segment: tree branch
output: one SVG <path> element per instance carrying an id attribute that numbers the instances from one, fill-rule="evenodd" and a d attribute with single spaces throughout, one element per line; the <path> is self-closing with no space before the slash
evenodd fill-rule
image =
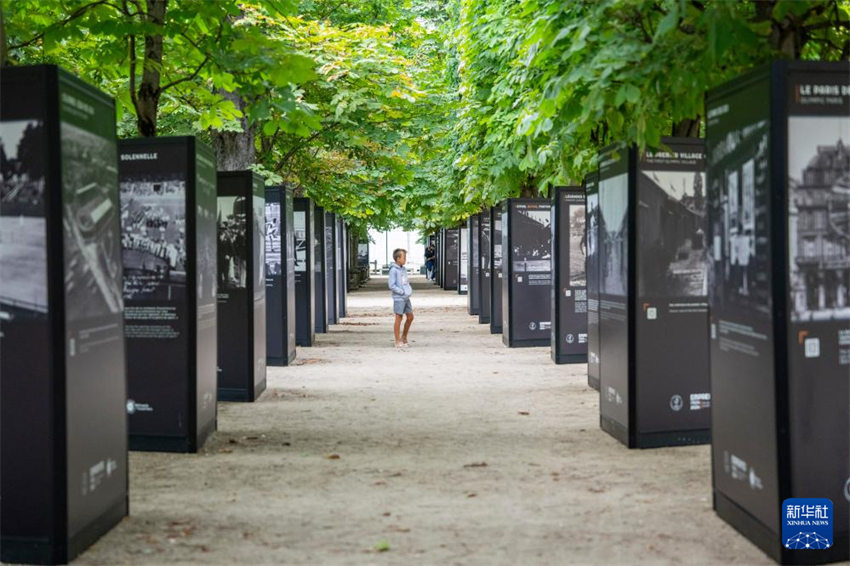
<path id="1" fill-rule="evenodd" d="M 26 47 L 35 43 L 44 37 L 49 30 L 61 27 L 78 18 L 85 14 L 88 10 L 100 5 L 108 5 L 117 9 L 114 5 L 110 4 L 107 0 L 97 0 L 79 8 L 61 21 L 49 26 L 35 36 L 28 40 L 20 43 L 9 46 L 9 50 L 14 50 Z"/>

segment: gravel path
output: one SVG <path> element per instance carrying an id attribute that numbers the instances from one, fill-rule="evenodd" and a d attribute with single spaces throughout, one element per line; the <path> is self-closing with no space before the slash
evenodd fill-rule
<path id="1" fill-rule="evenodd" d="M 381 278 L 349 297 L 349 317 L 320 337 L 315 348 L 299 348 L 295 366 L 269 369 L 269 388 L 256 404 L 220 403 L 219 430 L 198 455 L 131 453 L 131 516 L 80 557 L 78 564 L 635 564 L 640 563 L 771 564 L 767 557 L 715 516 L 712 509 L 708 446 L 629 451 L 599 429 L 597 393 L 586 386 L 585 366 L 555 366 L 545 348 L 509 349 L 465 311 L 465 297 L 439 290 L 420 278 L 413 278 L 416 315 L 409 351 L 393 349 L 389 295 Z"/>

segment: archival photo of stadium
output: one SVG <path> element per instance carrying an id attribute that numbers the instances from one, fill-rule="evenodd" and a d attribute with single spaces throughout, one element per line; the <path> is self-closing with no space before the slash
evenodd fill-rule
<path id="1" fill-rule="evenodd" d="M 688 171 L 673 171 L 641 170 L 638 174 L 638 234 L 641 259 L 638 263 L 639 294 L 643 296 L 686 297 L 704 297 L 707 293 L 706 219 L 705 176 L 704 172 Z"/>
<path id="2" fill-rule="evenodd" d="M 516 214 L 512 220 L 511 235 L 513 258 L 513 269 L 514 273 L 537 272 L 543 273 L 552 271 L 551 250 L 551 220 L 550 213 L 551 207 L 548 203 L 542 206 L 535 204 L 530 205 L 520 204 L 515 205 Z"/>
<path id="3" fill-rule="evenodd" d="M 44 134 L 42 122 L 37 120 L 0 121 L 0 266 L 0 308 L 6 317 L 45 317 L 47 312 L 46 231 L 44 193 L 45 187 L 43 154 Z"/>
<path id="4" fill-rule="evenodd" d="M 850 137 L 850 118 L 805 116 L 789 118 L 788 130 L 789 250 L 791 315 L 794 321 L 828 320 L 850 320 L 850 149 L 846 144 Z"/>
<path id="5" fill-rule="evenodd" d="M 242 289 L 247 288 L 247 243 L 246 234 L 247 222 L 245 197 L 229 196 L 218 196 L 218 255 L 219 291 Z"/>
<path id="6" fill-rule="evenodd" d="M 124 269 L 124 298 L 128 300 L 141 300 L 160 301 L 183 300 L 186 288 L 186 181 L 178 174 L 169 179 L 146 176 L 121 179 L 120 191 L 123 259 Z"/>
<path id="7" fill-rule="evenodd" d="M 123 307 L 121 246 L 119 224 L 117 149 L 115 142 L 63 121 L 60 129 L 61 135 L 65 279 L 66 317 L 69 322 L 88 319 L 121 312 Z"/>

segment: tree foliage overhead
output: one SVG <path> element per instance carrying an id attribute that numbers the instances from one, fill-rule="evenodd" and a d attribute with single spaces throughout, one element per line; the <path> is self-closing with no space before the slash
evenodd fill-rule
<path id="1" fill-rule="evenodd" d="M 0 64 L 58 63 L 116 97 L 120 136 L 194 134 L 215 146 L 222 167 L 252 166 L 273 183 L 286 183 L 358 226 L 429 228 L 456 223 L 467 215 L 510 196 L 544 194 L 550 184 L 577 182 L 593 168 L 599 147 L 616 140 L 657 148 L 663 135 L 699 135 L 706 90 L 773 58 L 847 61 L 850 56 L 850 2 L 846 0 L 596 0 L 587 3 L 556 0 L 55 0 L 15 0 L 1 3 Z"/>

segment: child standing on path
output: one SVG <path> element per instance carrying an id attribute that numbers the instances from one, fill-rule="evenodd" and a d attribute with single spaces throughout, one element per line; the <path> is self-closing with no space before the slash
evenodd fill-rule
<path id="1" fill-rule="evenodd" d="M 404 267 L 406 260 L 406 249 L 396 249 L 393 253 L 394 262 L 390 268 L 388 276 L 388 286 L 392 293 L 393 309 L 395 316 L 394 328 L 395 344 L 396 348 L 408 348 L 408 342 L 407 338 L 409 329 L 414 319 L 413 311 L 410 299 L 412 292 L 407 271 Z M 401 333 L 401 324 L 404 314 L 407 318 Z"/>

